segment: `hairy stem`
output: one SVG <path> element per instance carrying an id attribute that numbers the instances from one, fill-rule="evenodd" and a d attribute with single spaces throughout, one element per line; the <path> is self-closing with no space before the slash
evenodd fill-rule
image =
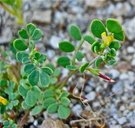
<path id="1" fill-rule="evenodd" d="M 7 6 L 1 2 L 0 1 L 0 6 L 9 13 L 15 16 L 15 12 L 12 10 Z"/>
<path id="2" fill-rule="evenodd" d="M 75 63 L 76 55 L 77 53 L 80 49 L 84 41 L 84 40 L 83 38 L 80 42 L 80 44 L 78 46 L 75 50 L 74 55 L 72 61 L 72 65 L 76 64 Z"/>

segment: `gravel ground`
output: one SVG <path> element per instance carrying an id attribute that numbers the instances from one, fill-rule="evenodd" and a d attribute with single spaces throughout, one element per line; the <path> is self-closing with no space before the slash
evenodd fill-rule
<path id="1" fill-rule="evenodd" d="M 68 37 L 66 29 L 68 24 L 73 23 L 78 24 L 83 32 L 87 32 L 87 28 L 91 20 L 94 18 L 107 19 L 105 18 L 112 17 L 116 18 L 123 24 L 126 34 L 126 40 L 118 54 L 118 64 L 114 67 L 107 67 L 102 71 L 117 81 L 113 84 L 109 84 L 104 81 L 100 79 L 91 77 L 86 81 L 82 78 L 78 78 L 76 85 L 84 85 L 85 81 L 85 86 L 83 94 L 88 100 L 91 106 L 94 111 L 98 111 L 104 115 L 107 124 L 109 128 L 135 128 L 135 89 L 135 52 L 135 0 L 25 0 L 24 5 L 24 17 L 27 22 L 33 22 L 40 26 L 45 33 L 45 37 L 43 41 L 38 46 L 42 51 L 46 50 L 47 54 L 52 61 L 56 59 L 58 44 L 59 41 Z M 1 25 L 0 30 L 0 45 L 6 45 L 12 38 L 15 34 L 17 30 L 18 26 L 16 26 L 13 17 L 11 17 L 0 8 L 0 14 L 1 18 L 0 21 Z M 73 108 L 72 110 L 75 116 L 78 118 L 84 109 L 84 106 L 74 101 L 73 102 Z M 42 117 L 38 120 L 31 117 L 29 122 L 35 122 L 28 128 L 38 128 L 38 126 L 46 116 L 45 112 Z M 75 90 L 77 94 L 83 86 L 77 86 Z M 87 47 L 83 47 L 87 50 Z"/>

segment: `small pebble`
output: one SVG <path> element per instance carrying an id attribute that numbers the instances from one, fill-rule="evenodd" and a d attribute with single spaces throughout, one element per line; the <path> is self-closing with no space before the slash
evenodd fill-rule
<path id="1" fill-rule="evenodd" d="M 89 101 L 93 101 L 96 97 L 96 93 L 93 91 L 89 93 L 85 96 L 88 100 Z"/>
<path id="2" fill-rule="evenodd" d="M 126 123 L 127 121 L 126 117 L 121 117 L 123 118 L 120 118 L 117 120 L 120 125 L 122 125 Z"/>

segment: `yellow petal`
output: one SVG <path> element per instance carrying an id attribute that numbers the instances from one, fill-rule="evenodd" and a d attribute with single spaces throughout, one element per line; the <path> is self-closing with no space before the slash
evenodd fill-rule
<path id="1" fill-rule="evenodd" d="M 109 46 L 111 42 L 112 42 L 114 38 L 113 39 L 113 35 L 108 35 L 107 37 L 106 32 L 103 32 L 101 35 L 103 42 L 105 46 Z"/>
<path id="2" fill-rule="evenodd" d="M 6 99 L 0 96 L 0 103 L 3 103 L 1 104 L 6 105 L 8 102 Z"/>

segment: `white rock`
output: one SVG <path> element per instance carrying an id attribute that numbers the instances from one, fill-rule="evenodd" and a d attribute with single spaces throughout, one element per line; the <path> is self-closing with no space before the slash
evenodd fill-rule
<path id="1" fill-rule="evenodd" d="M 85 0 L 85 5 L 88 7 L 93 7 L 97 8 L 102 7 L 107 3 L 106 0 Z"/>
<path id="2" fill-rule="evenodd" d="M 126 117 L 122 117 L 117 120 L 118 121 L 120 125 L 122 125 L 127 122 L 127 121 Z"/>
<path id="3" fill-rule="evenodd" d="M 93 101 L 95 99 L 96 95 L 97 94 L 93 91 L 89 93 L 85 96 L 88 100 L 89 101 Z"/>
<path id="4" fill-rule="evenodd" d="M 129 77 L 127 73 L 122 73 L 120 76 L 120 80 L 124 80 L 129 79 Z"/>
<path id="5" fill-rule="evenodd" d="M 50 42 L 50 45 L 55 49 L 59 48 L 58 47 L 58 45 L 61 40 L 61 38 L 57 36 L 52 36 L 49 42 Z"/>
<path id="6" fill-rule="evenodd" d="M 110 125 L 110 128 L 123 128 L 119 125 Z"/>
<path id="7" fill-rule="evenodd" d="M 119 110 L 122 111 L 124 111 L 126 109 L 124 105 L 123 105 L 121 106 L 120 106 Z"/>
<path id="8" fill-rule="evenodd" d="M 131 62 L 131 66 L 135 66 L 135 57 Z"/>
<path id="9" fill-rule="evenodd" d="M 127 52 L 130 53 L 134 53 L 135 51 L 134 47 L 130 46 L 128 47 L 127 48 Z"/>
<path id="10" fill-rule="evenodd" d="M 135 39 L 135 35 L 134 37 L 135 33 L 135 17 L 125 22 L 124 26 L 126 34 L 129 40 L 131 40 Z"/>
<path id="11" fill-rule="evenodd" d="M 37 10 L 39 11 L 34 11 L 33 18 L 32 16 L 32 21 L 34 21 L 42 23 L 47 23 L 47 24 L 51 22 L 51 12 L 52 14 L 51 10 L 41 11 Z"/>
<path id="12" fill-rule="evenodd" d="M 112 13 L 116 16 L 118 16 L 127 15 L 132 9 L 129 3 L 127 2 L 123 3 L 117 3 L 115 8 Z"/>
<path id="13" fill-rule="evenodd" d="M 81 115 L 82 111 L 83 110 L 81 105 L 79 104 L 77 104 L 73 106 L 72 109 L 73 113 L 77 116 Z"/>
<path id="14" fill-rule="evenodd" d="M 111 69 L 109 72 L 112 76 L 113 79 L 118 78 L 120 74 L 120 72 L 119 71 L 115 69 Z"/>
<path id="15" fill-rule="evenodd" d="M 100 93 L 101 92 L 103 91 L 103 87 L 99 86 L 96 87 L 96 92 Z"/>
<path id="16" fill-rule="evenodd" d="M 131 0 L 129 1 L 134 7 L 135 5 L 135 0 Z"/>
<path id="17" fill-rule="evenodd" d="M 92 103 L 93 108 L 96 108 L 101 107 L 100 103 L 97 101 Z"/>
<path id="18" fill-rule="evenodd" d="M 120 81 L 118 82 L 117 83 L 113 85 L 112 90 L 113 93 L 117 95 L 121 95 L 123 92 L 124 91 L 123 82 Z"/>

